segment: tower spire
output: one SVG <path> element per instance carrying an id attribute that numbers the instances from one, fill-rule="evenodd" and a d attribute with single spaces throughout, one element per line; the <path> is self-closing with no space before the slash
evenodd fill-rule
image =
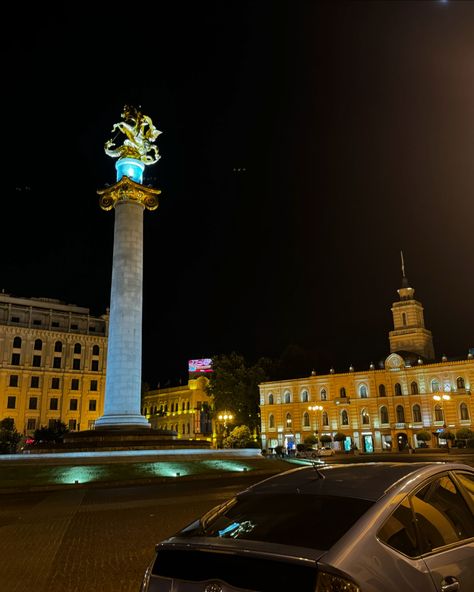
<path id="1" fill-rule="evenodd" d="M 400 250 L 401 261 L 402 277 L 402 287 L 404 288 L 408 288 L 409 286 L 408 280 L 406 276 L 405 269 L 404 259 L 402 250 Z"/>

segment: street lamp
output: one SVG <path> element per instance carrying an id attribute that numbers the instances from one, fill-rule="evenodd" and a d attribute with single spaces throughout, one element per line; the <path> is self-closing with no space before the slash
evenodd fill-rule
<path id="1" fill-rule="evenodd" d="M 446 420 L 444 407 L 444 403 L 445 401 L 449 401 L 452 397 L 450 395 L 445 393 L 445 394 L 440 395 L 436 394 L 432 396 L 435 401 L 441 401 L 442 412 L 443 418 L 443 427 L 446 427 Z"/>
<path id="2" fill-rule="evenodd" d="M 219 414 L 218 419 L 222 422 L 223 420 L 223 425 L 225 434 L 227 437 L 227 421 L 231 421 L 235 418 L 232 414 L 225 412 L 223 414 Z"/>
<path id="3" fill-rule="evenodd" d="M 324 408 L 320 405 L 315 405 L 311 406 L 308 406 L 308 410 L 310 411 L 317 412 L 322 412 Z M 318 421 L 318 429 L 319 429 L 323 426 L 319 424 L 321 423 L 322 424 L 323 423 Z"/>

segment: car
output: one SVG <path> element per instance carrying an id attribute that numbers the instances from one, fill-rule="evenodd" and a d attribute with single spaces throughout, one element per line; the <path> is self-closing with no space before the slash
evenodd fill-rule
<path id="1" fill-rule="evenodd" d="M 465 464 L 428 462 L 398 463 L 388 462 L 305 466 L 278 474 L 252 486 L 211 510 L 169 538 L 159 543 L 142 581 L 141 592 L 220 592 L 297 590 L 301 592 L 327 592 L 343 590 L 347 592 L 449 592 L 474 590 L 474 469 Z"/>
<path id="2" fill-rule="evenodd" d="M 319 457 L 324 456 L 331 456 L 335 454 L 335 450 L 329 447 L 325 447 L 317 450 L 317 454 Z"/>

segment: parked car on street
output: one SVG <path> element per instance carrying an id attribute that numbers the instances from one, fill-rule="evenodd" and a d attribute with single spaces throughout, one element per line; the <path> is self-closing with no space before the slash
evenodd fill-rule
<path id="1" fill-rule="evenodd" d="M 331 456 L 335 454 L 335 450 L 332 448 L 328 447 L 324 447 L 317 450 L 317 454 L 319 457 L 324 456 Z"/>
<path id="2" fill-rule="evenodd" d="M 248 591 L 271 592 L 289 590 L 301 592 L 401 592 L 465 592 L 474 590 L 474 469 L 464 464 L 415 462 L 411 463 L 384 462 L 326 466 L 316 465 L 294 469 L 262 481 L 211 510 L 173 536 L 157 545 L 155 557 L 145 572 L 141 592 L 231 592 Z"/>

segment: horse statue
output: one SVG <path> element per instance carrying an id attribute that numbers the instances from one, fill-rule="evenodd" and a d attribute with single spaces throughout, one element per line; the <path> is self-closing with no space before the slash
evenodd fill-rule
<path id="1" fill-rule="evenodd" d="M 132 106 L 126 105 L 120 116 L 125 120 L 113 125 L 112 132 L 117 131 L 123 133 L 126 137 L 121 146 L 116 146 L 115 142 L 118 134 L 118 132 L 114 138 L 107 141 L 104 147 L 106 155 L 116 158 L 133 158 L 141 161 L 146 165 L 150 165 L 156 163 L 160 158 L 157 147 L 153 144 L 161 133 L 154 125 L 150 117 L 143 114 Z"/>

